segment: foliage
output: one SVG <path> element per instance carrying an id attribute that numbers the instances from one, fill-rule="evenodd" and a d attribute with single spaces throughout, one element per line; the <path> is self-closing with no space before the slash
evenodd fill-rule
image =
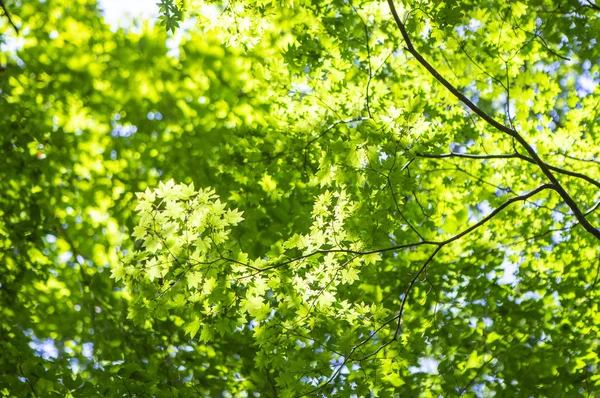
<path id="1" fill-rule="evenodd" d="M 174 32 L 179 26 L 179 22 L 183 20 L 182 5 L 177 4 L 173 1 L 163 0 L 156 4 L 160 7 L 159 8 L 161 13 L 160 22 L 165 26 L 167 30 Z"/>
<path id="2" fill-rule="evenodd" d="M 571 396 L 600 394 L 599 353 L 600 126 L 598 87 L 600 10 L 592 1 L 387 1 L 159 1 L 160 27 L 142 21 L 127 29 L 109 29 L 94 0 L 4 1 L 11 18 L 0 21 L 0 191 L 0 393 L 4 396 L 123 396 L 127 397 L 266 396 Z M 184 17 L 197 25 L 185 31 L 176 31 Z M 166 47 L 181 35 L 177 53 Z"/>

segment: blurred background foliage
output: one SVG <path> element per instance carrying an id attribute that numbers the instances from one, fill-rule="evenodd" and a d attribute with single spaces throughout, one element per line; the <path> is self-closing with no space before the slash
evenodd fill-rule
<path id="1" fill-rule="evenodd" d="M 111 269 L 134 244 L 129 236 L 134 224 L 135 193 L 169 179 L 212 188 L 230 205 L 244 211 L 244 222 L 231 231 L 237 246 L 252 258 L 278 258 L 287 238 L 310 231 L 315 198 L 327 191 L 345 190 L 354 206 L 343 225 L 350 238 L 371 249 L 450 237 L 517 194 L 534 189 L 545 181 L 535 165 L 516 159 L 430 159 L 419 155 L 453 152 L 487 154 L 514 153 L 514 142 L 472 115 L 405 52 L 403 42 L 385 3 L 368 1 L 230 2 L 161 2 L 162 26 L 142 20 L 122 30 L 107 26 L 95 0 L 4 1 L 20 31 L 18 36 L 6 17 L 0 23 L 0 391 L 3 396 L 144 396 L 167 397 L 218 396 L 281 396 L 305 393 L 326 382 L 339 362 L 382 318 L 396 314 L 408 282 L 430 253 L 420 248 L 385 252 L 376 264 L 362 264 L 359 281 L 334 290 L 339 307 L 345 300 L 368 307 L 360 317 L 374 321 L 358 325 L 330 322 L 316 311 L 314 325 L 302 325 L 300 337 L 274 323 L 262 338 L 247 327 L 205 343 L 185 335 L 182 318 L 161 314 L 148 326 L 135 325 L 127 315 L 131 294 L 110 278 Z M 411 293 L 401 339 L 368 359 L 351 364 L 321 393 L 325 396 L 449 396 L 459 394 L 513 396 L 573 396 L 600 392 L 598 369 L 598 242 L 578 226 L 558 195 L 545 191 L 533 200 L 506 209 L 489 224 L 440 252 Z M 418 2 L 402 5 L 415 45 L 433 65 L 486 111 L 523 132 L 547 162 L 598 181 L 598 91 L 600 12 L 584 2 L 532 0 L 523 2 L 478 1 Z M 561 181 L 585 211 L 599 199 L 598 186 L 578 177 L 561 176 Z M 394 333 L 393 325 L 363 347 L 363 358 Z M 283 351 L 281 347 L 298 347 L 311 340 L 327 348 Z M 175 31 L 181 39 L 174 52 L 167 44 Z M 194 21 L 193 27 L 178 31 L 180 18 Z M 597 211 L 587 218 L 600 226 Z"/>

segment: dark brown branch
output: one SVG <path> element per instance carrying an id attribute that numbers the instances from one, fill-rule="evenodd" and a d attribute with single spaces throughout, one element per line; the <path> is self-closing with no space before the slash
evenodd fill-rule
<path id="1" fill-rule="evenodd" d="M 556 155 L 560 155 L 564 157 L 569 159 L 578 161 L 594 163 L 596 164 L 600 164 L 600 161 L 599 161 L 595 159 L 585 158 L 581 158 L 570 155 L 569 155 L 566 153 L 556 153 Z"/>
<path id="2" fill-rule="evenodd" d="M 37 398 L 39 398 L 39 396 L 36 391 L 34 386 L 35 384 L 36 383 L 32 383 L 30 379 L 25 375 L 22 369 L 22 367 L 19 363 L 18 368 L 21 375 L 25 380 L 29 386 L 32 391 L 33 395 Z"/>
<path id="3" fill-rule="evenodd" d="M 552 189 L 554 188 L 552 184 L 545 184 L 526 194 L 509 199 L 481 220 L 462 232 L 444 241 L 437 243 L 438 246 L 424 263 L 409 283 L 402 300 L 398 316 L 397 326 L 392 340 L 396 340 L 398 336 L 400 328 L 405 305 L 409 295 L 414 285 L 422 272 L 426 270 L 427 267 L 431 262 L 437 253 L 445 246 L 459 239 L 485 224 L 494 217 L 511 204 L 520 201 L 524 201 L 542 191 L 548 189 Z"/>
<path id="4" fill-rule="evenodd" d="M 546 163 L 542 160 L 534 149 L 519 132 L 497 121 L 480 108 L 450 83 L 430 64 L 426 61 L 414 47 L 405 27 L 398 14 L 394 4 L 393 0 L 387 0 L 394 19 L 406 44 L 405 49 L 440 83 L 445 87 L 459 100 L 475 113 L 483 119 L 490 125 L 498 130 L 512 137 L 524 148 L 531 158 L 543 173 L 554 186 L 554 188 L 573 213 L 583 228 L 599 240 L 600 240 L 600 230 L 591 225 L 587 220 L 581 210 L 573 199 L 569 194 L 562 186 Z"/>
<path id="5" fill-rule="evenodd" d="M 423 158 L 440 159 L 445 158 L 458 157 L 472 159 L 507 159 L 518 158 L 517 154 L 506 154 L 488 155 L 472 154 L 451 152 L 451 153 L 440 154 L 436 154 L 418 153 L 415 156 Z"/>
<path id="6" fill-rule="evenodd" d="M 552 184 L 544 184 L 526 194 L 511 198 L 495 209 L 487 216 L 475 224 L 458 234 L 444 241 L 439 243 L 440 246 L 443 246 L 453 242 L 468 234 L 481 226 L 486 223 L 511 204 L 520 201 L 524 201 L 535 195 L 540 192 L 547 189 L 552 189 L 556 190 L 556 187 Z"/>
<path id="7" fill-rule="evenodd" d="M 469 227 L 460 233 L 442 241 L 436 241 L 424 240 L 417 242 L 398 245 L 386 248 L 362 251 L 347 249 L 329 249 L 319 250 L 259 269 L 254 273 L 242 276 L 238 279 L 252 278 L 260 273 L 278 268 L 319 255 L 323 255 L 331 253 L 340 253 L 361 256 L 372 254 L 376 254 L 427 245 L 442 247 L 459 239 L 485 224 L 489 221 L 504 209 L 513 203 L 526 200 L 540 192 L 547 189 L 552 189 L 556 190 L 553 184 L 547 183 L 525 194 L 511 198 L 503 203 L 488 215 L 478 222 Z M 248 264 L 236 262 L 241 265 L 248 266 Z"/>
<path id="8" fill-rule="evenodd" d="M 597 5 L 589 0 L 586 0 L 586 3 L 588 3 L 583 6 L 585 6 L 595 10 L 600 11 L 600 6 Z"/>
<path id="9" fill-rule="evenodd" d="M 396 210 L 401 217 L 404 221 L 417 235 L 421 240 L 425 240 L 422 235 L 412 224 L 404 215 L 400 209 L 396 195 L 390 178 L 390 175 L 395 167 L 397 159 L 397 155 L 394 155 L 393 161 L 389 171 L 385 176 L 387 180 L 387 185 L 389 188 L 392 195 L 392 198 L 396 208 Z M 401 170 L 402 171 L 408 167 L 412 161 L 411 159 Z M 397 151 L 397 146 L 396 149 Z"/>
<path id="10" fill-rule="evenodd" d="M 592 213 L 597 209 L 600 207 L 600 200 L 594 204 L 590 209 L 588 209 L 584 215 L 587 216 Z"/>
<path id="11" fill-rule="evenodd" d="M 426 270 L 427 267 L 431 262 L 437 253 L 441 250 L 445 243 L 443 243 L 437 247 L 423 264 L 413 278 L 411 279 L 403 297 L 402 300 L 399 312 L 397 316 L 397 324 L 392 341 L 397 340 L 399 333 L 401 324 L 403 317 L 404 310 L 406 303 L 414 285 L 418 279 L 421 273 Z"/>
<path id="12" fill-rule="evenodd" d="M 5 5 L 3 0 L 0 0 L 0 7 L 1 7 L 3 11 L 5 16 L 14 29 L 17 35 L 18 33 L 19 35 L 19 30 L 16 25 L 12 19 L 11 15 L 7 9 Z"/>
<path id="13" fill-rule="evenodd" d="M 477 159 L 510 159 L 514 158 L 523 160 L 533 164 L 537 163 L 531 158 L 518 153 L 508 154 L 493 154 L 489 155 L 471 154 L 451 152 L 452 153 L 440 154 L 431 154 L 417 153 L 416 157 L 436 159 L 456 157 L 458 158 Z M 563 169 L 559 167 L 553 166 L 546 163 L 546 164 L 549 169 L 558 173 L 582 179 L 599 188 L 600 188 L 600 182 L 584 174 Z"/>
<path id="14" fill-rule="evenodd" d="M 404 249 L 425 245 L 438 245 L 438 242 L 428 241 L 418 241 L 420 242 L 398 245 L 386 248 L 366 251 L 359 251 L 348 249 L 341 249 L 319 250 L 303 255 L 291 259 L 286 261 L 268 266 L 260 269 L 254 273 L 240 277 L 242 279 L 253 277 L 260 273 L 285 266 L 295 262 L 307 259 L 320 254 L 323 255 L 331 253 L 342 253 L 360 256 Z"/>

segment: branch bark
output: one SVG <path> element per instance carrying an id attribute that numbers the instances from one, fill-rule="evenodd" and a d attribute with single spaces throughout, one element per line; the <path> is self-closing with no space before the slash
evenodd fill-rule
<path id="1" fill-rule="evenodd" d="M 476 159 L 520 159 L 533 164 L 537 163 L 531 158 L 520 153 L 506 154 L 493 154 L 489 155 L 471 154 L 451 152 L 452 153 L 440 154 L 435 154 L 417 153 L 416 156 L 423 158 L 438 159 L 455 157 L 459 158 Z M 547 167 L 551 170 L 555 172 L 584 180 L 600 189 L 600 182 L 584 174 L 568 170 L 558 167 L 550 165 L 546 163 Z"/>
<path id="2" fill-rule="evenodd" d="M 0 0 L 0 6 L 2 9 L 6 18 L 7 18 L 9 22 L 12 26 L 17 34 L 19 34 L 19 30 L 16 25 L 12 19 L 11 15 L 7 9 L 4 3 L 4 0 Z"/>
<path id="3" fill-rule="evenodd" d="M 409 52 L 435 79 L 445 87 L 460 101 L 489 124 L 497 130 L 514 138 L 525 150 L 529 155 L 532 160 L 553 185 L 556 191 L 571 210 L 577 220 L 585 230 L 600 240 L 600 230 L 592 226 L 574 200 L 560 183 L 546 163 L 542 160 L 534 149 L 520 133 L 514 129 L 508 127 L 497 121 L 491 116 L 481 109 L 449 82 L 430 64 L 423 57 L 415 48 L 405 27 L 398 14 L 395 6 L 393 0 L 387 0 L 389 6 L 395 22 L 406 44 L 405 50 Z"/>

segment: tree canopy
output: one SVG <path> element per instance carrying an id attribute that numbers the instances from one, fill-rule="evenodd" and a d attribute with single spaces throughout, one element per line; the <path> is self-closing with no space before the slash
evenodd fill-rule
<path id="1" fill-rule="evenodd" d="M 454 396 L 563 397 L 600 395 L 600 124 L 600 6 L 590 0 L 455 1 L 273 0 L 159 0 L 159 21 L 135 21 L 127 28 L 111 28 L 94 0 L 3 0 L 0 26 L 0 394 L 4 397 L 301 397 L 423 397 Z"/>

